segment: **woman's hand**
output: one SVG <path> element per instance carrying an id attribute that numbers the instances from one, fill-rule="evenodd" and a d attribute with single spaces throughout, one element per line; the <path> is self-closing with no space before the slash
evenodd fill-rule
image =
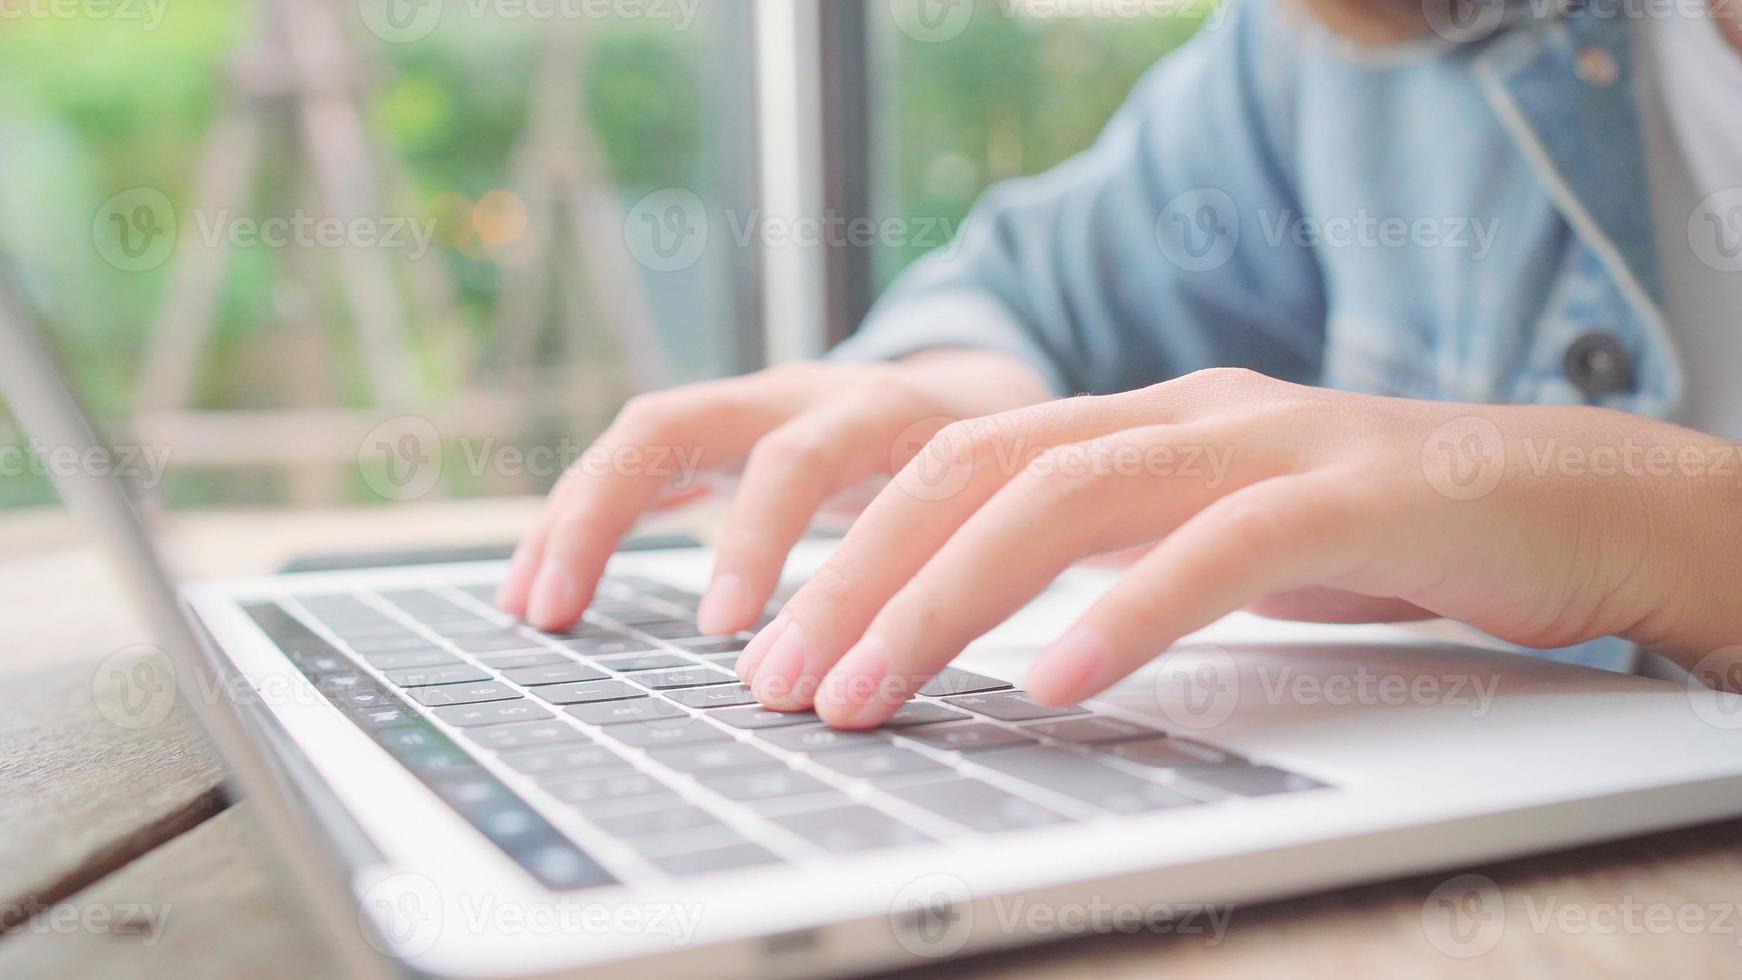
<path id="1" fill-rule="evenodd" d="M 942 349 L 892 364 L 861 365 L 800 363 L 742 377 L 687 386 L 634 399 L 554 490 L 542 520 L 520 543 L 497 601 L 503 609 L 549 631 L 567 628 L 581 616 L 610 555 L 643 512 L 678 479 L 696 476 L 687 469 L 722 470 L 742 468 L 742 479 L 718 547 L 715 571 L 697 617 L 709 632 L 729 632 L 753 626 L 777 583 L 783 562 L 823 501 L 836 491 L 898 469 L 950 419 L 996 413 L 1045 399 L 1051 393 L 1030 369 L 1004 354 Z"/>
<path id="2" fill-rule="evenodd" d="M 1127 394 L 1052 401 L 946 427 L 902 470 L 857 521 L 834 555 L 747 649 L 738 670 L 765 704 L 786 710 L 814 706 L 826 721 L 845 728 L 876 726 L 974 639 L 1016 611 L 1079 557 L 1159 541 L 1035 665 L 1026 684 L 1036 700 L 1064 706 L 1105 689 L 1191 631 L 1268 596 L 1297 613 L 1328 604 L 1323 618 L 1348 618 L 1363 607 L 1394 619 L 1418 607 L 1522 644 L 1549 648 L 1616 634 L 1668 651 L 1703 652 L 1737 642 L 1742 623 L 1737 555 L 1742 553 L 1742 502 L 1733 446 L 1688 430 L 1597 408 L 1458 405 L 1363 396 L 1292 385 L 1241 370 L 1213 370 Z"/>

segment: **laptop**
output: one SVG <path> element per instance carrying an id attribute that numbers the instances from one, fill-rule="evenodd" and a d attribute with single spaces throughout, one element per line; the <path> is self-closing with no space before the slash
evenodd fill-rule
<path id="1" fill-rule="evenodd" d="M 881 731 L 848 733 L 758 706 L 729 669 L 748 635 L 703 636 L 692 619 L 712 558 L 702 546 L 626 551 L 613 558 L 599 598 L 574 630 L 548 635 L 505 617 L 490 601 L 505 566 L 492 560 L 296 572 L 246 580 L 174 583 L 120 480 L 90 474 L 60 483 L 65 503 L 107 548 L 133 588 L 167 659 L 138 669 L 173 672 L 181 703 L 198 714 L 306 896 L 326 942 L 356 975 L 781 977 L 868 973 L 1086 932 L 1150 928 L 1202 935 L 1237 905 L 1742 815 L 1742 698 L 1700 687 L 1582 668 L 1506 651 L 1449 646 L 1392 628 L 1294 626 L 1237 616 L 1195 637 L 1092 704 L 1057 711 L 1028 700 L 1019 687 L 1028 657 L 1111 583 L 1114 572 L 1079 568 L 971 648 Z M 103 451 L 17 298 L 0 288 L 0 383 L 15 415 L 40 444 Z M 788 564 L 797 579 L 828 555 L 829 540 L 807 540 Z M 1483 932 L 1451 922 L 1447 942 Z"/>

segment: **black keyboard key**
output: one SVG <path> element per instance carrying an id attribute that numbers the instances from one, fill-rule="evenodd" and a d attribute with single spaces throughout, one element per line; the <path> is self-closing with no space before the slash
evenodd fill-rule
<path id="1" fill-rule="evenodd" d="M 506 679 L 523 686 L 532 687 L 555 684 L 602 680 L 608 678 L 604 671 L 576 662 L 564 660 L 563 662 L 532 666 L 515 667 L 503 670 L 503 675 Z"/>
<path id="2" fill-rule="evenodd" d="M 671 700 L 692 708 L 703 709 L 723 708 L 755 703 L 756 699 L 747 686 L 740 683 L 729 683 L 718 685 L 670 691 L 666 694 Z"/>
<path id="3" fill-rule="evenodd" d="M 364 659 L 372 666 L 383 671 L 460 664 L 460 660 L 451 653 L 432 646 L 426 649 L 365 655 Z"/>
<path id="4" fill-rule="evenodd" d="M 1111 767 L 1091 757 L 1052 747 L 1029 747 L 972 755 L 973 761 L 1007 775 L 1103 810 L 1118 813 L 1140 812 L 1199 803 L 1197 799 Z"/>
<path id="5" fill-rule="evenodd" d="M 1327 787 L 1325 783 L 1269 766 L 1230 765 L 1186 770 L 1183 775 L 1187 783 L 1207 786 L 1225 793 L 1246 797 L 1255 797 Z"/>
<path id="6" fill-rule="evenodd" d="M 682 667 L 639 673 L 633 677 L 636 683 L 656 690 L 674 690 L 737 683 L 737 677 L 730 672 L 711 666 L 689 665 Z"/>
<path id="7" fill-rule="evenodd" d="M 389 681 L 400 687 L 416 687 L 478 682 L 490 680 L 490 675 L 475 667 L 461 664 L 432 667 L 409 668 L 385 672 Z"/>
<path id="8" fill-rule="evenodd" d="M 679 655 L 663 651 L 642 651 L 633 653 L 594 657 L 594 662 L 611 670 L 622 673 L 662 670 L 669 668 L 694 666 L 693 661 Z"/>
<path id="9" fill-rule="evenodd" d="M 1031 736 L 1018 731 L 977 722 L 966 724 L 900 730 L 899 735 L 941 749 L 960 751 L 973 751 L 1033 743 L 1035 739 Z"/>
<path id="10" fill-rule="evenodd" d="M 446 747 L 451 744 L 446 736 L 421 721 L 413 725 L 381 730 L 376 733 L 376 740 L 396 756 L 401 754 Z"/>
<path id="11" fill-rule="evenodd" d="M 1057 739 L 1083 745 L 1099 744 L 1160 736 L 1164 733 L 1153 728 L 1105 715 L 1088 715 L 1055 721 L 1042 722 L 1025 726 L 1026 730 Z"/>
<path id="12" fill-rule="evenodd" d="M 948 767 L 920 753 L 890 745 L 821 753 L 814 758 L 817 764 L 853 778 L 876 779 L 923 774 L 948 774 L 952 772 Z"/>
<path id="13" fill-rule="evenodd" d="M 778 768 L 784 768 L 784 763 L 765 752 L 749 744 L 733 741 L 707 741 L 696 744 L 650 749 L 649 757 L 659 763 L 680 772 L 700 775 L 726 772 Z"/>
<path id="14" fill-rule="evenodd" d="M 844 731 L 821 726 L 810 726 L 758 730 L 755 735 L 781 748 L 810 753 L 840 749 L 884 745 L 889 744 L 889 734 L 879 731 Z"/>
<path id="15" fill-rule="evenodd" d="M 479 660 L 490 668 L 498 670 L 507 670 L 527 667 L 573 663 L 571 659 L 558 652 L 551 650 L 530 651 L 479 656 Z"/>
<path id="16" fill-rule="evenodd" d="M 647 747 L 729 740 L 731 735 L 703 720 L 687 717 L 663 719 L 637 723 L 613 725 L 603 729 L 603 734 L 628 746 Z"/>
<path id="17" fill-rule="evenodd" d="M 607 871 L 584 852 L 552 830 L 548 834 L 542 833 L 519 842 L 508 851 L 530 874 L 548 888 L 559 891 L 574 890 L 616 884 L 615 880 Z"/>
<path id="18" fill-rule="evenodd" d="M 512 651 L 535 650 L 545 649 L 538 641 L 513 631 L 495 631 L 497 632 L 469 634 L 449 640 L 459 649 L 470 654 L 482 654 Z"/>
<path id="19" fill-rule="evenodd" d="M 888 793 L 945 818 L 975 830 L 989 833 L 1065 822 L 1067 818 L 1051 810 L 975 780 L 953 779 L 883 787 Z"/>
<path id="20" fill-rule="evenodd" d="M 665 787 L 651 775 L 638 772 L 620 773 L 543 782 L 546 790 L 563 802 L 573 804 L 593 803 L 601 800 L 631 797 L 665 791 Z"/>
<path id="21" fill-rule="evenodd" d="M 357 712 L 356 717 L 360 724 L 369 729 L 383 729 L 403 725 L 414 720 L 414 716 L 402 707 L 396 706 L 386 706 Z"/>
<path id="22" fill-rule="evenodd" d="M 561 641 L 562 646 L 582 656 L 597 657 L 618 654 L 656 652 L 655 646 L 648 641 L 631 638 L 620 634 L 615 634 L 605 637 L 586 637 Z"/>
<path id="23" fill-rule="evenodd" d="M 849 853 L 926 842 L 932 838 L 869 806 L 851 805 L 773 816 L 769 819 L 822 848 L 834 853 Z"/>
<path id="24" fill-rule="evenodd" d="M 568 707 L 566 712 L 578 720 L 593 725 L 605 726 L 688 716 L 680 707 L 665 701 L 647 697 L 639 697 L 622 700 L 579 704 Z"/>
<path id="25" fill-rule="evenodd" d="M 601 702 L 641 697 L 645 696 L 644 692 L 620 681 L 612 680 L 599 680 L 537 687 L 531 690 L 534 695 L 551 703 L 561 705 Z"/>
<path id="26" fill-rule="evenodd" d="M 911 701 L 902 706 L 893 716 L 884 722 L 883 728 L 900 728 L 951 721 L 968 720 L 971 716 L 963 712 L 954 710 L 933 702 Z"/>
<path id="27" fill-rule="evenodd" d="M 660 869 L 672 875 L 683 876 L 780 863 L 780 859 L 773 853 L 757 844 L 743 843 L 707 850 L 664 856 L 651 859 Z"/>
<path id="28" fill-rule="evenodd" d="M 945 699 L 947 703 L 1003 721 L 1022 721 L 1087 714 L 1087 709 L 1080 707 L 1057 708 L 1044 705 L 1034 701 L 1024 692 L 1008 691 L 1006 692 L 962 695 Z"/>
<path id="29" fill-rule="evenodd" d="M 405 693 L 421 704 L 430 707 L 469 704 L 523 698 L 522 692 L 499 682 L 484 682 L 473 684 L 445 685 L 434 687 L 408 688 Z"/>
<path id="30" fill-rule="evenodd" d="M 833 792 L 832 787 L 810 775 L 787 769 L 767 770 L 702 777 L 701 782 L 707 788 L 731 800 L 746 802 L 778 799 Z"/>
<path id="31" fill-rule="evenodd" d="M 1162 736 L 1126 742 L 1108 747 L 1104 750 L 1116 757 L 1138 765 L 1156 769 L 1179 769 L 1221 765 L 1241 761 L 1220 750 L 1189 740 Z"/>
<path id="32" fill-rule="evenodd" d="M 593 822 L 608 833 L 625 838 L 678 833 L 711 829 L 723 826 L 719 820 L 700 807 L 684 804 L 650 811 L 601 816 L 587 815 Z"/>
<path id="33" fill-rule="evenodd" d="M 431 643 L 420 635 L 408 630 L 364 638 L 348 639 L 347 643 L 355 652 L 362 654 L 394 652 L 429 647 Z"/>
<path id="34" fill-rule="evenodd" d="M 521 698 L 512 700 L 447 706 L 435 708 L 434 712 L 441 720 L 458 727 L 467 728 L 551 719 L 552 713 L 530 700 Z"/>
<path id="35" fill-rule="evenodd" d="M 484 748 L 496 751 L 505 751 L 587 741 L 586 735 L 566 723 L 553 719 L 466 729 L 466 734 L 469 739 Z"/>
<path id="36" fill-rule="evenodd" d="M 749 637 L 730 636 L 726 637 L 714 636 L 706 636 L 692 639 L 679 639 L 672 642 L 693 654 L 707 656 L 741 652 L 748 645 Z"/>
<path id="37" fill-rule="evenodd" d="M 502 761 L 516 770 L 537 778 L 549 776 L 572 777 L 599 775 L 628 770 L 630 763 L 602 746 L 587 744 L 560 744 L 553 746 L 505 752 L 502 756 Z"/>
<path id="38" fill-rule="evenodd" d="M 945 668 L 919 690 L 920 694 L 937 697 L 1008 689 L 1013 686 L 1008 682 L 957 668 Z"/>
<path id="39" fill-rule="evenodd" d="M 709 716 L 734 728 L 749 730 L 819 724 L 821 719 L 812 711 L 783 712 L 765 708 L 758 705 L 746 705 L 715 710 Z"/>

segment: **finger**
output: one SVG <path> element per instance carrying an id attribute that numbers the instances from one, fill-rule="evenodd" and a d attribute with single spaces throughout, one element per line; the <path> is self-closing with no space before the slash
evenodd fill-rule
<path id="1" fill-rule="evenodd" d="M 1251 602 L 1255 597 L 1342 577 L 1385 533 L 1376 523 L 1377 511 L 1351 491 L 1351 479 L 1326 471 L 1261 481 L 1213 503 L 1161 542 L 1036 661 L 1026 684 L 1034 699 L 1053 705 L 1073 704 L 1113 685 L 1182 637 Z"/>
<path id="2" fill-rule="evenodd" d="M 1233 432 L 1225 421 L 1178 426 L 1147 427 L 1048 451 L 1032 470 L 1010 483 L 966 523 L 878 613 L 860 641 L 828 672 L 816 697 L 816 711 L 833 725 L 856 728 L 877 726 L 972 641 L 1016 612 L 1080 557 L 1157 539 L 1228 491 L 1290 466 L 1290 454 L 1251 440 L 1238 463 L 1220 481 L 1195 468 L 1147 466 L 1120 469 L 1113 460 L 1134 458 L 1125 451 L 1229 444 Z"/>
<path id="3" fill-rule="evenodd" d="M 551 631 L 566 629 L 580 617 L 611 554 L 651 501 L 675 479 L 690 470 L 714 469 L 743 459 L 758 438 L 804 408 L 806 393 L 775 378 L 754 376 L 678 389 L 632 402 L 579 462 L 565 473 L 551 497 L 540 538 L 531 545 L 538 558 L 523 616 L 534 626 Z"/>
<path id="4" fill-rule="evenodd" d="M 778 618 L 753 641 L 741 663 L 753 689 L 768 707 L 792 710 L 809 707 L 819 679 L 861 633 L 874 615 L 963 523 L 1040 452 L 1051 446 L 1118 430 L 1140 415 L 1138 407 L 1116 397 L 1060 400 L 943 427 L 928 443 L 897 451 L 912 456 L 855 523 L 825 563 L 789 601 Z"/>
<path id="5" fill-rule="evenodd" d="M 776 587 L 787 555 L 809 527 L 816 512 L 834 491 L 891 468 L 887 447 L 914 423 L 915 403 L 878 388 L 854 397 L 827 403 L 784 424 L 757 443 L 750 453 L 717 547 L 713 578 L 698 609 L 697 624 L 708 633 L 727 633 L 753 626 Z M 942 424 L 941 419 L 925 432 L 926 438 Z"/>

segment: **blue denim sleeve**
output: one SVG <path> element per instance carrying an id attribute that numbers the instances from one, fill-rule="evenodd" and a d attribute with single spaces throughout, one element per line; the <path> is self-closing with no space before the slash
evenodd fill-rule
<path id="1" fill-rule="evenodd" d="M 1310 248 L 1265 238 L 1277 215 L 1299 211 L 1292 192 L 1296 25 L 1274 0 L 1236 0 L 1235 6 L 1148 72 L 1090 149 L 1046 173 L 998 184 L 982 195 L 953 244 L 914 263 L 879 300 L 860 330 L 831 356 L 855 360 L 890 359 L 931 347 L 998 349 L 1024 359 L 1060 394 L 1127 390 L 1210 366 L 1243 366 L 1293 380 L 1317 381 L 1322 359 L 1325 303 L 1321 278 Z"/>

